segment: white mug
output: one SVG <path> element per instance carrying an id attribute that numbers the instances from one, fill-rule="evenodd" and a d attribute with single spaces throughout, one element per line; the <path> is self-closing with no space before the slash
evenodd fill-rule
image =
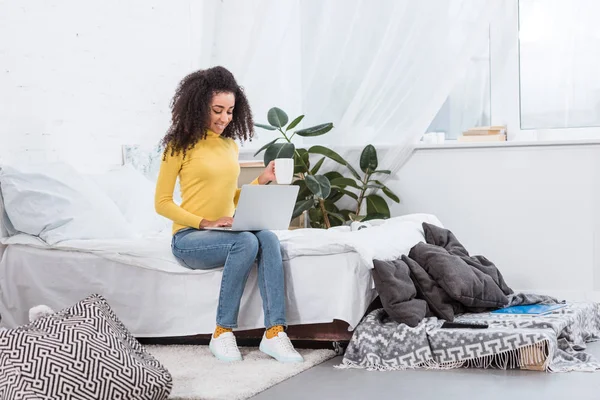
<path id="1" fill-rule="evenodd" d="M 275 160 L 275 173 L 277 184 L 291 184 L 293 179 L 294 167 L 294 158 L 279 158 Z"/>

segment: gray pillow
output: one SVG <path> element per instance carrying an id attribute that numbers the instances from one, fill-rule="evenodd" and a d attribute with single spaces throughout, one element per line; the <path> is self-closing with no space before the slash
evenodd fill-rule
<path id="1" fill-rule="evenodd" d="M 417 292 L 415 287 L 410 277 L 410 272 L 409 268 L 404 261 L 398 259 L 393 261 L 386 261 L 374 260 L 374 267 L 373 276 L 376 288 L 384 308 L 392 320 L 412 327 L 417 326 L 422 319 L 426 317 L 427 305 L 425 300 L 415 299 Z"/>
<path id="2" fill-rule="evenodd" d="M 3 399 L 48 399 L 109 400 L 114 399 L 159 400 L 168 398 L 172 387 L 172 377 L 162 365 L 142 347 L 117 318 L 103 298 L 97 295 L 92 295 L 74 306 L 15 329 L 0 330 L 0 394 L 4 394 Z"/>
<path id="3" fill-rule="evenodd" d="M 446 293 L 429 275 L 418 263 L 404 255 L 403 254 L 402 259 L 410 269 L 411 277 L 416 288 L 418 298 L 425 300 L 432 314 L 438 318 L 449 321 L 453 321 L 455 315 L 463 311 L 461 306 Z"/>
<path id="4" fill-rule="evenodd" d="M 466 248 L 462 245 L 451 231 L 428 223 L 423 223 L 423 227 L 426 243 L 436 245 L 446 249 L 448 253 L 460 257 L 465 263 L 491 277 L 494 281 L 502 290 L 505 295 L 509 295 L 513 293 L 512 289 L 506 284 L 502 275 L 495 265 L 485 257 L 480 255 L 474 256 L 470 256 Z"/>
<path id="5" fill-rule="evenodd" d="M 500 308 L 508 304 L 508 299 L 492 277 L 469 265 L 459 256 L 450 254 L 445 248 L 421 242 L 414 246 L 409 253 L 409 257 L 417 262 L 436 282 L 453 299 L 470 308 Z"/>

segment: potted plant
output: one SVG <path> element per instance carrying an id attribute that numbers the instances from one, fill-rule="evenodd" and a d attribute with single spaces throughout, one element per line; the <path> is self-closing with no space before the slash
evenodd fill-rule
<path id="1" fill-rule="evenodd" d="M 386 201 L 374 192 L 381 189 L 386 196 L 394 201 L 399 202 L 398 197 L 387 187 L 376 178 L 378 174 L 391 174 L 389 170 L 377 170 L 378 163 L 376 150 L 372 145 L 368 145 L 363 149 L 360 159 L 360 168 L 364 175 L 360 175 L 356 169 L 336 152 L 326 147 L 318 145 L 312 146 L 308 149 L 297 149 L 292 141 L 293 136 L 314 137 L 326 134 L 333 128 L 332 122 L 294 131 L 293 130 L 305 116 L 301 115 L 290 123 L 287 115 L 282 109 L 275 107 L 269 110 L 267 116 L 268 124 L 255 123 L 255 126 L 271 131 L 278 131 L 281 135 L 263 146 L 256 152 L 255 156 L 264 151 L 264 165 L 277 158 L 294 158 L 294 166 L 295 179 L 293 184 L 300 186 L 297 200 L 292 217 L 297 217 L 307 211 L 312 228 L 328 228 L 356 220 L 379 218 L 389 218 L 390 214 Z M 319 173 L 326 157 L 344 166 L 350 173 L 351 177 L 345 177 L 337 171 Z M 356 200 L 356 207 L 352 210 L 340 210 L 335 204 L 344 196 L 348 196 Z M 322 156 L 311 166 L 310 155 Z M 363 202 L 366 202 L 366 214 L 362 215 Z"/>

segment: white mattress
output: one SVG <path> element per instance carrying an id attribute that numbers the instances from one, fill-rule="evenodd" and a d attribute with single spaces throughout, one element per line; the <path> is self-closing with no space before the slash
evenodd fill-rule
<path id="1" fill-rule="evenodd" d="M 10 244 L 5 250 L 0 263 L 0 313 L 3 327 L 12 327 L 26 323 L 29 307 L 40 304 L 45 304 L 56 310 L 69 306 L 92 293 L 103 295 L 119 317 L 136 337 L 164 337 L 211 333 L 214 328 L 222 268 L 210 271 L 194 271 L 178 266 L 157 268 L 150 262 L 146 265 L 133 265 L 97 254 L 87 252 L 50 249 L 21 244 Z M 346 321 L 353 328 L 357 325 L 369 304 L 376 296 L 371 277 L 371 270 L 365 267 L 358 252 L 350 251 L 336 254 L 300 256 L 285 261 L 288 324 L 328 323 L 336 319 Z M 239 329 L 263 328 L 262 304 L 257 285 L 256 268 L 249 278 L 242 301 L 239 319 Z"/>

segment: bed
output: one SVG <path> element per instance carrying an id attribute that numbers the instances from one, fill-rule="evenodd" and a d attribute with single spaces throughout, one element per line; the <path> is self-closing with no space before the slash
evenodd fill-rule
<path id="1" fill-rule="evenodd" d="M 95 292 L 104 296 L 127 327 L 136 337 L 176 337 L 212 333 L 214 326 L 222 268 L 209 271 L 193 271 L 178 265 L 175 259 L 156 257 L 156 247 L 148 251 L 150 260 L 140 257 L 134 262 L 120 261 L 119 249 L 115 248 L 115 253 L 80 248 L 71 250 L 53 248 L 25 235 L 17 235 L 8 240 L 0 265 L 0 311 L 5 325 L 12 327 L 26 323 L 29 308 L 38 304 L 46 304 L 54 309 L 61 309 L 78 301 Z M 319 324 L 343 321 L 346 325 L 346 330 L 355 328 L 375 296 L 369 269 L 365 269 L 355 251 L 329 255 L 297 257 L 284 263 L 287 292 L 287 315 L 289 325 Z M 263 327 L 262 305 L 256 281 L 256 268 L 249 277 L 240 311 L 239 330 L 249 330 Z M 163 246 L 169 251 L 169 238 L 149 240 L 149 246 Z"/>
<path id="2" fill-rule="evenodd" d="M 214 326 L 222 268 L 209 271 L 193 271 L 179 265 L 170 250 L 170 223 L 155 214 L 153 202 L 154 184 L 138 171 L 123 166 L 100 177 L 83 177 L 76 171 L 66 166 L 43 165 L 33 173 L 27 172 L 30 166 L 15 170 L 3 165 L 0 175 L 0 194 L 5 203 L 0 202 L 0 304 L 1 326 L 12 327 L 26 323 L 29 308 L 43 303 L 55 309 L 65 308 L 94 293 L 104 296 L 131 332 L 139 338 L 169 338 L 211 334 Z M 441 224 L 433 215 L 415 214 L 382 221 L 371 229 L 355 230 L 348 226 L 328 230 L 300 229 L 276 232 L 282 244 L 287 292 L 287 310 L 290 338 L 346 342 L 377 296 L 371 274 L 374 258 L 393 260 L 406 252 L 423 238 L 422 222 Z M 261 337 L 263 325 L 262 308 L 254 271 L 250 276 L 242 301 L 238 330 L 240 337 Z"/>

